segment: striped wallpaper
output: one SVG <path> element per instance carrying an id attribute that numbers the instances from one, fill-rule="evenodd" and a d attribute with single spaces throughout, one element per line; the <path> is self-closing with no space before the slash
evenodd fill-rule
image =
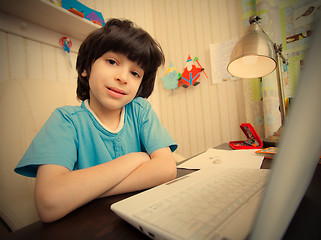
<path id="1" fill-rule="evenodd" d="M 239 80 L 220 83 L 215 85 L 211 83 L 211 67 L 209 46 L 213 43 L 218 43 L 238 37 L 242 34 L 241 1 L 237 0 L 118 0 L 82 0 L 80 1 L 90 7 L 102 12 L 105 18 L 117 17 L 130 19 L 150 33 L 161 45 L 165 54 L 166 60 L 165 66 L 159 70 L 155 91 L 149 99 L 162 122 L 179 145 L 177 152 L 185 157 L 189 157 L 199 153 L 209 148 L 231 140 L 238 140 L 244 137 L 239 127 L 240 123 L 246 122 L 245 103 L 243 92 L 243 81 Z M 51 81 L 76 82 L 76 71 L 74 70 L 76 59 L 76 53 L 70 53 L 73 69 L 69 67 L 66 55 L 62 49 L 7 33 L 0 30 L 0 63 L 1 81 L 20 78 L 33 78 Z M 209 78 L 201 77 L 199 86 L 193 87 L 170 90 L 165 89 L 160 78 L 164 75 L 171 61 L 177 70 L 182 72 L 189 53 L 193 59 L 197 55 Z"/>

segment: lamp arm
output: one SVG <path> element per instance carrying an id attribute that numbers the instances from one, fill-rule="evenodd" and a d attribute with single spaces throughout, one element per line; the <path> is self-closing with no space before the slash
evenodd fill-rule
<path id="1" fill-rule="evenodd" d="M 286 60 L 282 54 L 282 45 L 280 45 L 274 44 L 274 46 L 276 54 L 276 63 L 277 61 L 276 67 L 277 79 L 278 91 L 280 108 L 281 116 L 281 126 L 283 126 L 285 119 L 285 98 L 283 82 L 282 78 L 282 74 L 280 64 L 280 60 L 281 58 L 282 62 L 288 64 L 287 60 Z"/>

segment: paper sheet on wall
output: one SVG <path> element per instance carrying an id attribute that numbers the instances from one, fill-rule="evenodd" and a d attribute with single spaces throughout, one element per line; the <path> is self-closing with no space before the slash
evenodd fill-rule
<path id="1" fill-rule="evenodd" d="M 192 158 L 181 164 L 177 166 L 177 168 L 194 169 L 202 169 L 210 167 L 214 165 L 223 167 L 238 168 L 250 168 L 259 169 L 263 161 L 264 157 L 255 153 L 258 149 L 242 150 L 222 150 L 210 148 L 205 152 Z"/>
<path id="2" fill-rule="evenodd" d="M 228 65 L 231 53 L 238 39 L 231 39 L 233 40 L 226 41 L 221 43 L 211 44 L 210 45 L 211 66 L 212 74 L 212 83 L 215 84 L 220 83 L 224 81 L 233 80 L 234 80 L 238 78 L 234 77 L 228 73 L 227 69 L 227 65 Z"/>

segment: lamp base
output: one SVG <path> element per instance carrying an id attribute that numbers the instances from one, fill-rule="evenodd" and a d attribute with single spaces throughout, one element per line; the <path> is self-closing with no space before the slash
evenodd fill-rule
<path id="1" fill-rule="evenodd" d="M 263 148 L 272 147 L 277 147 L 278 144 L 281 136 L 282 130 L 282 126 L 277 130 L 279 131 L 273 132 L 275 133 L 271 136 L 263 139 Z"/>

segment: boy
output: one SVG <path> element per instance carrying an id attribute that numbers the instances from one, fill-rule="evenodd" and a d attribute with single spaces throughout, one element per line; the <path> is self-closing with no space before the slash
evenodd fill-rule
<path id="1" fill-rule="evenodd" d="M 96 198 L 149 188 L 176 178 L 176 166 L 172 151 L 176 151 L 177 145 L 161 124 L 151 106 L 144 98 L 149 97 L 153 90 L 157 68 L 164 63 L 164 56 L 160 47 L 147 32 L 135 26 L 132 22 L 126 20 L 110 19 L 105 26 L 91 33 L 84 41 L 79 50 L 77 61 L 78 82 L 77 97 L 84 102 L 79 106 L 66 106 L 56 109 L 34 139 L 23 157 L 15 169 L 17 173 L 31 177 L 36 177 L 35 190 L 35 203 L 40 219 L 45 222 L 50 222 L 59 219 L 75 209 Z"/>

